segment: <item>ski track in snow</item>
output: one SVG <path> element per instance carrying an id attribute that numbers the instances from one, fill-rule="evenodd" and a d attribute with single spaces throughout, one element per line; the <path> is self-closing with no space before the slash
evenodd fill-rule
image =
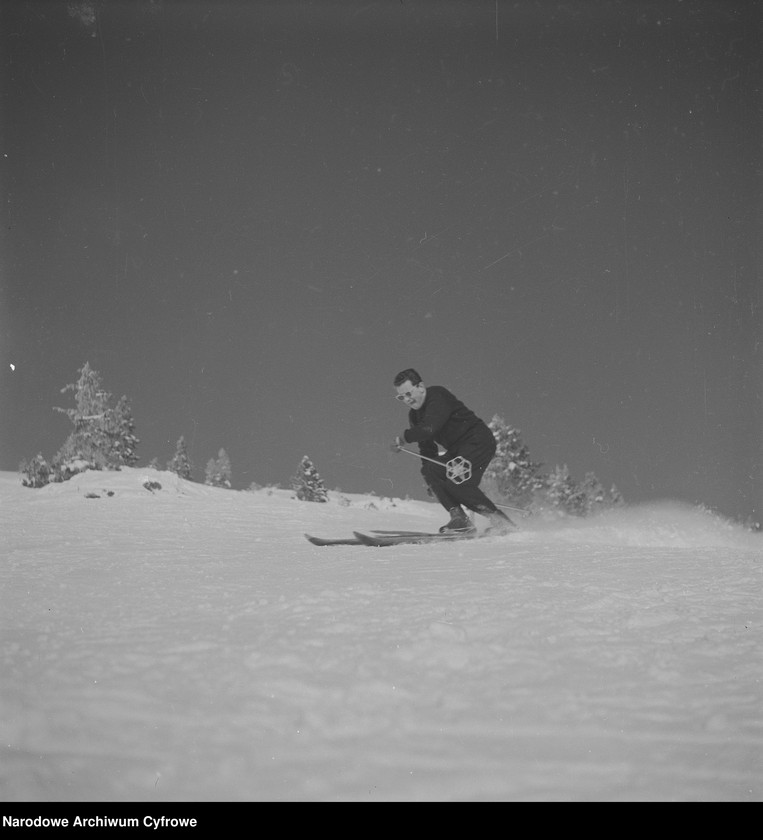
<path id="1" fill-rule="evenodd" d="M 521 533 L 470 543 L 385 547 L 314 547 L 302 533 L 333 537 L 373 528 L 436 529 L 444 513 L 434 504 L 353 496 L 323 504 L 297 502 L 288 491 L 233 492 L 186 483 L 169 473 L 127 468 L 118 473 L 88 473 L 40 490 L 24 489 L 15 474 L 0 475 L 1 626 L 0 797 L 5 801 L 481 801 L 760 801 L 763 796 L 761 538 L 723 520 L 671 503 L 624 510 L 596 520 L 554 524 L 524 522 Z M 146 476 L 163 485 L 152 493 L 142 486 Z"/>

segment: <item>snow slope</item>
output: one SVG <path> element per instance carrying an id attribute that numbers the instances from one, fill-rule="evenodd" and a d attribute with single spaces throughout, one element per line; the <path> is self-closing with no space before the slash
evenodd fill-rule
<path id="1" fill-rule="evenodd" d="M 6 801 L 377 801 L 416 800 L 617 801 L 760 801 L 763 797 L 761 537 L 715 517 L 672 503 L 616 511 L 594 521 L 525 523 L 519 534 L 448 545 L 318 548 L 304 540 L 303 531 L 331 537 L 369 528 L 435 528 L 443 521 L 443 511 L 430 503 L 333 494 L 329 505 L 297 502 L 289 491 L 233 492 L 188 483 L 167 472 L 128 468 L 118 473 L 88 473 L 36 491 L 21 487 L 17 474 L 0 476 L 1 631 L 0 798 Z"/>

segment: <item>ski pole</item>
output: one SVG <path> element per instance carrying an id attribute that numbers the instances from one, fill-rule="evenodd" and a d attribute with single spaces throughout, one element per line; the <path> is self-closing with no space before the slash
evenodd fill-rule
<path id="1" fill-rule="evenodd" d="M 466 459 L 461 456 L 457 456 L 447 462 L 443 462 L 400 447 L 400 451 L 405 452 L 414 456 L 431 462 L 437 464 L 446 468 L 447 477 L 456 484 L 460 484 L 470 479 L 472 472 L 471 463 Z"/>
<path id="2" fill-rule="evenodd" d="M 457 484 L 467 481 L 471 476 L 471 463 L 460 455 L 447 462 L 443 462 L 400 447 L 399 451 L 405 452 L 421 459 L 446 467 L 446 473 L 448 478 Z M 498 507 L 529 515 L 529 511 L 524 509 L 510 506 L 503 504 L 493 503 Z"/>
<path id="3" fill-rule="evenodd" d="M 530 515 L 530 511 L 520 508 L 510 506 L 503 504 L 501 504 L 494 502 L 495 506 L 501 508 L 507 509 L 512 511 L 521 513 L 526 516 Z"/>

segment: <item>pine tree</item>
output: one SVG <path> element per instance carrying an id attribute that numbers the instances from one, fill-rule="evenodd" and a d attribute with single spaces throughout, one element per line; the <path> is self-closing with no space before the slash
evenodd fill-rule
<path id="1" fill-rule="evenodd" d="M 112 395 L 104 390 L 100 376 L 87 361 L 79 371 L 80 377 L 76 383 L 70 383 L 60 390 L 62 394 L 72 390 L 75 395 L 75 409 L 54 408 L 54 410 L 67 414 L 75 426 L 75 432 L 87 427 L 87 423 L 102 419 Z"/>
<path id="2" fill-rule="evenodd" d="M 177 441 L 175 453 L 173 457 L 167 464 L 167 469 L 182 478 L 187 480 L 192 481 L 192 465 L 188 453 L 184 436 L 181 436 Z"/>
<path id="3" fill-rule="evenodd" d="M 51 469 L 41 452 L 28 462 L 24 460 L 20 466 L 20 472 L 24 474 L 26 478 L 22 480 L 22 485 L 31 488 L 39 488 L 48 484 L 50 480 Z"/>
<path id="4" fill-rule="evenodd" d="M 205 484 L 212 486 L 223 487 L 230 489 L 232 482 L 232 474 L 230 460 L 225 450 L 222 447 L 219 451 L 217 460 L 211 458 L 207 463 L 205 473 Z"/>
<path id="5" fill-rule="evenodd" d="M 587 472 L 580 486 L 580 489 L 583 495 L 583 512 L 586 516 L 594 514 L 603 510 L 609 506 L 609 502 L 606 491 L 596 476 L 593 472 Z"/>
<path id="6" fill-rule="evenodd" d="M 499 415 L 494 415 L 488 426 L 491 430 L 496 441 L 496 453 L 484 475 L 484 479 L 494 487 L 497 494 L 508 504 L 515 504 L 520 507 L 525 507 L 535 492 L 542 486 L 543 481 L 539 473 L 542 464 L 531 460 L 528 448 L 521 439 L 521 431 L 509 425 Z"/>
<path id="7" fill-rule="evenodd" d="M 140 440 L 135 436 L 135 425 L 132 415 L 131 409 L 126 397 L 122 396 L 113 410 L 113 453 L 120 463 L 132 467 L 139 460 L 135 450 Z"/>
<path id="8" fill-rule="evenodd" d="M 624 505 L 625 501 L 618 488 L 613 484 L 610 489 L 608 494 L 609 498 L 609 507 L 620 507 Z"/>
<path id="9" fill-rule="evenodd" d="M 63 445 L 53 459 L 53 467 L 59 480 L 65 480 L 78 472 L 88 469 L 105 469 L 108 465 L 108 454 L 110 447 L 110 441 L 105 428 L 107 408 L 112 395 L 103 389 L 100 376 L 87 362 L 81 369 L 78 381 L 62 388 L 60 392 L 74 391 L 75 408 L 69 410 L 55 406 L 54 410 L 66 414 L 74 425 L 74 431 L 70 433 Z"/>
<path id="10" fill-rule="evenodd" d="M 554 508 L 568 514 L 580 516 L 585 514 L 585 494 L 569 473 L 569 469 L 566 464 L 562 466 L 557 465 L 546 480 L 546 498 Z"/>
<path id="11" fill-rule="evenodd" d="M 328 502 L 328 494 L 323 482 L 317 470 L 308 456 L 304 455 L 298 468 L 297 474 L 292 478 L 291 483 L 292 487 L 296 492 L 297 498 L 304 501 L 319 502 Z"/>
<path id="12" fill-rule="evenodd" d="M 135 427 L 127 399 L 124 395 L 115 407 L 111 407 L 112 395 L 104 389 L 99 373 L 86 364 L 81 367 L 79 380 L 64 387 L 60 392 L 74 391 L 75 407 L 69 409 L 54 407 L 56 411 L 66 414 L 75 427 L 53 460 L 52 466 L 58 480 L 65 480 L 78 472 L 88 469 L 118 469 L 123 465 L 132 466 L 137 460 L 135 449 L 140 440 L 134 435 Z"/>

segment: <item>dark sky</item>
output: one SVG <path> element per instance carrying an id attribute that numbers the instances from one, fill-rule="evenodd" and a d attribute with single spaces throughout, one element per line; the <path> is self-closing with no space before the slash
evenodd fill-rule
<path id="1" fill-rule="evenodd" d="M 307 453 L 330 488 L 424 498 L 416 462 L 388 451 L 388 441 L 405 427 L 405 409 L 393 399 L 392 377 L 403 367 L 416 366 L 427 383 L 446 385 L 487 421 L 496 413 L 520 429 L 533 459 L 616 484 L 628 502 L 668 498 L 700 502 L 733 517 L 761 516 L 763 460 L 760 249 L 761 3 L 744 0 L 509 2 L 501 0 L 350 2 L 195 2 L 160 0 L 49 2 L 3 0 L 2 169 L 4 204 L 0 330 L 1 468 L 12 470 L 39 451 L 51 458 L 71 429 L 53 405 L 71 405 L 71 395 L 58 393 L 89 360 L 110 392 L 131 399 L 143 462 L 169 459 L 184 434 L 201 480 L 205 463 L 223 446 L 231 457 L 236 487 L 287 481 Z"/>

